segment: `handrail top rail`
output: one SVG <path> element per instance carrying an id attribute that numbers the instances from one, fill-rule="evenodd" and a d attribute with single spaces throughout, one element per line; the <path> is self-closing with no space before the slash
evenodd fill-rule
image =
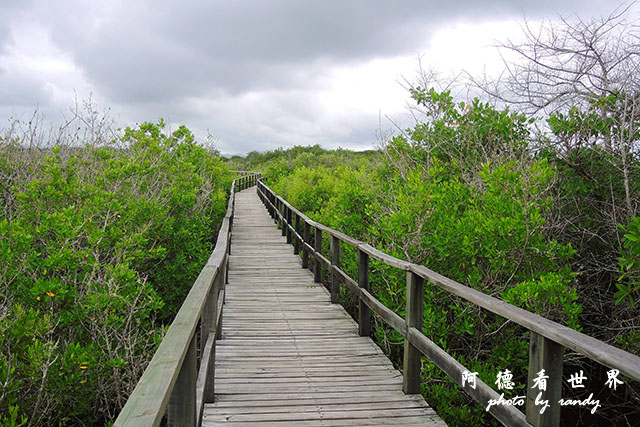
<path id="1" fill-rule="evenodd" d="M 615 369 L 639 382 L 640 380 L 640 357 L 541 316 L 523 309 L 491 296 L 458 282 L 420 265 L 396 258 L 373 247 L 366 243 L 312 220 L 293 206 L 264 183 L 262 179 L 258 179 L 258 184 L 266 188 L 274 197 L 308 224 L 329 234 L 373 257 L 391 266 L 412 272 L 447 291 L 472 303 L 510 320 L 534 332 L 590 358 L 600 363 Z"/>
<path id="2" fill-rule="evenodd" d="M 227 209 L 219 230 L 215 247 L 184 300 L 179 310 L 148 365 L 114 423 L 119 426 L 159 425 L 166 410 L 173 389 L 202 315 L 216 277 L 223 271 L 222 266 L 226 256 L 235 203 L 236 182 L 242 178 L 236 178 L 231 184 Z"/>

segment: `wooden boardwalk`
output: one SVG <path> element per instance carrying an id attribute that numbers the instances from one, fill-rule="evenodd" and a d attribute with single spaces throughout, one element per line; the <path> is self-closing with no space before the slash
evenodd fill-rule
<path id="1" fill-rule="evenodd" d="M 370 338 L 358 336 L 358 326 L 339 304 L 330 304 L 330 296 L 323 286 L 313 282 L 313 275 L 305 269 L 262 205 L 254 187 L 237 194 L 223 321 L 222 338 L 216 344 L 215 375 L 216 403 L 204 405 L 203 426 L 225 424 L 262 426 L 275 424 L 296 426 L 394 425 L 403 426 L 416 425 L 445 426 L 443 422 L 419 395 L 405 395 L 402 391 L 402 376 Z"/>

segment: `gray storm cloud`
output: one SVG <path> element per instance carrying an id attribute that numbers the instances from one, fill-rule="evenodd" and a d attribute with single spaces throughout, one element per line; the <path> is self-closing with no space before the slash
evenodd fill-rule
<path id="1" fill-rule="evenodd" d="M 73 103 L 76 96 L 93 93 L 95 99 L 109 107 L 127 124 L 164 118 L 173 123 L 183 123 L 200 135 L 208 129 L 220 137 L 220 147 L 224 152 L 237 153 L 307 143 L 363 147 L 374 143 L 380 109 L 375 105 L 368 111 L 351 111 L 342 115 L 325 109 L 318 94 L 330 86 L 332 69 L 356 67 L 372 60 L 417 55 L 429 47 L 431 36 L 443 26 L 460 21 L 478 22 L 514 18 L 554 18 L 559 14 L 599 15 L 609 12 L 600 1 L 538 2 L 488 1 L 445 2 L 425 1 L 325 1 L 319 2 L 283 1 L 176 1 L 100 2 L 35 0 L 30 2 L 3 2 L 0 7 L 0 126 L 10 117 L 37 106 L 52 121 Z M 29 45 L 30 32 L 24 27 L 40 29 L 50 44 L 70 62 L 73 73 L 65 77 L 63 71 L 41 72 L 29 60 L 29 50 L 20 58 L 21 46 Z M 59 67 L 46 61 L 42 67 Z"/>

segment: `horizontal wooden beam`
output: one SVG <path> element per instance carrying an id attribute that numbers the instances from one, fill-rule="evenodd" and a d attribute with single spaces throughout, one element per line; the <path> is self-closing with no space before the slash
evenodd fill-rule
<path id="1" fill-rule="evenodd" d="M 485 408 L 491 400 L 497 401 L 500 395 L 489 386 L 478 378 L 475 378 L 475 389 L 467 382 L 463 388 L 462 381 L 463 373 L 467 371 L 465 367 L 415 328 L 408 328 L 406 337 L 411 344 L 443 371 L 468 394 L 481 404 Z M 510 405 L 493 405 L 489 408 L 488 412 L 505 425 L 512 426 L 527 426 L 531 425 L 526 421 L 526 416 L 514 406 Z"/>
<path id="2" fill-rule="evenodd" d="M 435 284 L 451 293 L 503 317 L 513 321 L 524 327 L 607 366 L 616 369 L 636 380 L 640 380 L 640 357 L 636 356 L 582 333 L 488 295 L 450 279 L 425 267 L 412 264 L 411 270 L 425 279 Z"/>
<path id="3" fill-rule="evenodd" d="M 407 324 L 403 318 L 387 307 L 378 300 L 366 290 L 360 288 L 359 298 L 375 313 L 394 329 L 402 335 L 406 336 Z"/>

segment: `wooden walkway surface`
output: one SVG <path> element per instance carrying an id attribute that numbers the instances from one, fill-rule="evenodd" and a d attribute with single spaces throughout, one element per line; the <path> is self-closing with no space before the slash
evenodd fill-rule
<path id="1" fill-rule="evenodd" d="M 444 426 L 443 422 L 419 395 L 403 395 L 401 375 L 370 338 L 358 336 L 358 326 L 339 304 L 330 304 L 330 296 L 323 286 L 313 282 L 313 274 L 301 267 L 301 263 L 264 208 L 254 187 L 237 194 L 229 266 L 229 277 L 224 308 L 222 336 L 216 347 L 215 378 L 216 402 L 205 406 L 203 424 L 209 426 L 225 424 L 262 426 L 275 425 L 307 426 L 386 425 L 410 426 L 415 425 Z"/>

